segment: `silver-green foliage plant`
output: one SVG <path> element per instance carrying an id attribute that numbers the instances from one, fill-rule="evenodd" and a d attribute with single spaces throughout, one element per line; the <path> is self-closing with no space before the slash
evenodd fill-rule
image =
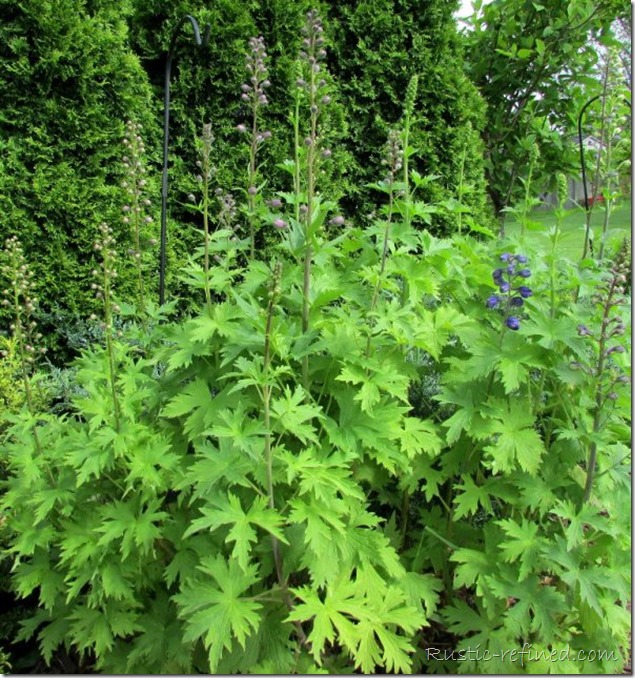
<path id="1" fill-rule="evenodd" d="M 321 193 L 318 181 L 319 115 L 308 107 L 308 152 L 293 154 L 300 166 L 295 192 L 269 201 L 274 209 L 257 225 L 277 240 L 270 261 L 251 257 L 253 239 L 221 214 L 216 231 L 205 229 L 205 246 L 183 275 L 200 294 L 200 309 L 182 322 L 169 321 L 164 309 L 148 322 L 142 347 L 137 328 L 112 335 L 113 301 L 104 294 L 117 268 L 109 240 L 102 269 L 107 344 L 88 349 L 77 364 L 81 388 L 72 415 L 15 417 L 4 447 L 10 474 L 2 501 L 16 592 L 39 597 L 39 612 L 24 624 L 23 637 L 36 636 L 47 661 L 61 645 L 79 654 L 91 668 L 108 673 L 410 673 L 448 668 L 433 646 L 443 628 L 443 647 L 499 653 L 493 662 L 474 653 L 449 669 L 489 672 L 555 669 L 546 660 L 504 661 L 499 651 L 524 647 L 622 650 L 629 634 L 629 523 L 627 339 L 614 315 L 621 302 L 619 269 L 593 300 L 589 293 L 606 274 L 599 264 L 579 274 L 564 260 L 558 270 L 525 242 L 483 243 L 461 234 L 444 241 L 414 227 L 410 193 L 399 190 L 403 166 L 398 133 L 391 134 L 387 154 L 388 176 L 380 184 L 387 200 L 367 231 L 346 223 Z M 594 662 L 558 664 L 568 670 L 619 670 L 619 662 L 598 658 Z M 418 381 L 428 389 L 417 411 L 411 404 Z M 318 40 L 319 17 L 311 13 L 306 37 Z"/>

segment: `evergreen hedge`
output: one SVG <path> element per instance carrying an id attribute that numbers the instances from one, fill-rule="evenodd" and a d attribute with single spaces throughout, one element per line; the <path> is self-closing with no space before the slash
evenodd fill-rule
<path id="1" fill-rule="evenodd" d="M 83 0 L 0 0 L 0 97 L 0 237 L 18 234 L 38 274 L 37 287 L 42 311 L 55 314 L 57 324 L 70 325 L 76 315 L 89 315 L 95 303 L 92 290 L 93 246 L 99 224 L 105 220 L 114 227 L 123 252 L 130 238 L 120 216 L 124 198 L 121 188 L 124 123 L 130 117 L 144 124 L 151 137 L 155 118 L 151 112 L 152 93 L 137 57 L 129 49 L 126 15 L 130 8 L 126 3 L 87 2 Z M 132 279 L 124 272 L 119 287 L 124 293 Z M 54 347 L 60 338 L 53 335 L 54 326 L 44 327 Z M 150 146 L 158 146 L 161 138 L 155 133 Z"/>

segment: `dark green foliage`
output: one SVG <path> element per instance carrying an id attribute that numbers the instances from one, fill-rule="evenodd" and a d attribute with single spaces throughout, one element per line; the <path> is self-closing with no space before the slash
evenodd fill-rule
<path id="1" fill-rule="evenodd" d="M 124 121 L 130 117 L 151 125 L 149 114 L 150 92 L 138 60 L 127 47 L 126 3 L 117 4 L 118 13 L 81 0 L 46 2 L 31 0 L 19 3 L 6 0 L 0 1 L 0 57 L 3 63 L 0 79 L 2 102 L 0 117 L 0 237 L 19 234 L 29 258 L 38 271 L 37 288 L 43 312 L 57 306 L 63 314 L 89 314 L 93 303 L 91 291 L 92 246 L 98 224 L 104 220 L 113 224 L 123 245 L 130 241 L 120 218 L 123 195 L 119 189 Z M 124 293 L 130 285 L 132 269 L 122 271 L 120 288 Z"/>
<path id="2" fill-rule="evenodd" d="M 411 165 L 423 175 L 439 174 L 439 180 L 428 187 L 424 196 L 427 201 L 438 202 L 456 196 L 461 154 L 467 149 L 465 161 L 465 182 L 475 185 L 466 203 L 472 206 L 475 217 L 483 222 L 485 215 L 482 151 L 477 132 L 482 128 L 484 111 L 480 98 L 464 74 L 461 48 L 453 16 L 457 3 L 444 0 L 351 0 L 330 4 L 327 24 L 331 25 L 333 43 L 329 66 L 339 84 L 350 132 L 345 144 L 356 160 L 350 173 L 353 184 L 357 186 L 355 207 L 368 206 L 368 194 L 363 185 L 376 178 L 381 159 L 381 150 L 389 129 L 397 125 L 403 113 L 406 88 L 413 74 L 419 76 L 418 95 L 415 102 L 410 144 L 416 150 Z M 441 218 L 436 223 L 449 226 L 449 221 Z"/>
<path id="3" fill-rule="evenodd" d="M 398 124 L 402 114 L 406 87 L 413 74 L 421 76 L 410 144 L 416 150 L 412 166 L 423 175 L 436 174 L 441 179 L 421 197 L 433 203 L 457 196 L 460 160 L 465 152 L 464 201 L 480 224 L 488 221 L 479 135 L 484 115 L 481 100 L 463 73 L 462 55 L 453 17 L 454 4 L 440 0 L 396 2 L 389 0 L 366 2 L 324 3 L 274 1 L 237 4 L 226 0 L 208 8 L 204 2 L 138 2 L 130 27 L 134 49 L 139 53 L 159 97 L 163 87 L 163 65 L 172 30 L 184 13 L 193 14 L 202 28 L 208 21 L 212 26 L 209 49 L 196 50 L 189 25 L 184 26 L 177 48 L 177 60 L 173 70 L 171 128 L 171 215 L 193 221 L 183 204 L 194 185 L 193 141 L 204 121 L 211 121 L 216 136 L 217 182 L 225 188 L 246 188 L 247 152 L 234 126 L 245 121 L 246 108 L 240 101 L 240 84 L 245 81 L 244 58 L 248 38 L 262 34 L 270 57 L 270 104 L 263 116 L 274 137 L 265 145 L 263 158 L 279 163 L 292 155 L 292 129 L 288 115 L 293 106 L 296 76 L 295 61 L 301 46 L 301 28 L 306 12 L 315 5 L 322 10 L 325 27 L 327 68 L 333 103 L 329 106 L 323 121 L 323 137 L 334 153 L 321 183 L 325 191 L 337 199 L 347 195 L 344 205 L 350 215 L 360 216 L 372 210 L 375 198 L 365 184 L 377 178 L 387 131 Z M 289 178 L 283 171 L 272 169 L 268 177 L 269 190 L 289 190 Z M 435 225 L 449 227 L 450 220 L 441 213 L 435 217 Z"/>

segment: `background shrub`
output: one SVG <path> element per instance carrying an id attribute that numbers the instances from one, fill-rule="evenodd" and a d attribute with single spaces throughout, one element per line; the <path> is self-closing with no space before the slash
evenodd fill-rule
<path id="1" fill-rule="evenodd" d="M 93 243 L 97 225 L 104 220 L 115 225 L 121 243 L 129 241 L 119 217 L 123 197 L 119 189 L 124 121 L 133 117 L 146 125 L 154 147 L 159 138 L 152 134 L 151 91 L 138 60 L 127 46 L 126 3 L 111 3 L 88 3 L 83 0 L 63 0 L 52 2 L 29 0 L 19 3 L 2 0 L 0 7 L 0 55 L 4 64 L 0 78 L 3 102 L 0 120 L 0 236 L 19 234 L 27 255 L 38 272 L 37 287 L 43 311 L 56 306 L 65 314 L 89 314 L 94 304 L 90 290 Z M 131 285 L 131 271 L 123 270 L 120 285 L 123 292 Z"/>

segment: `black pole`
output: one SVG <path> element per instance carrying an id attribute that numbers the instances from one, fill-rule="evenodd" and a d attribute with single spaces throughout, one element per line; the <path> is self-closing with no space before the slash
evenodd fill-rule
<path id="1" fill-rule="evenodd" d="M 211 25 L 206 25 L 203 40 L 201 37 L 198 22 L 190 15 L 184 15 L 173 30 L 166 62 L 164 85 L 164 130 L 162 188 L 161 224 L 160 245 L 159 295 L 159 305 L 163 304 L 165 300 L 165 281 L 167 226 L 167 205 L 168 171 L 169 121 L 170 109 L 170 83 L 171 69 L 174 52 L 181 27 L 188 21 L 192 24 L 196 46 L 206 46 L 209 40 Z"/>
<path id="2" fill-rule="evenodd" d="M 580 159 L 582 178 L 584 197 L 584 203 L 585 209 L 587 212 L 590 208 L 588 198 L 588 194 L 586 182 L 586 172 L 583 141 L 582 134 L 582 118 L 587 108 L 595 101 L 601 97 L 598 95 L 589 100 L 582 108 L 578 117 L 578 137 L 580 152 Z"/>

